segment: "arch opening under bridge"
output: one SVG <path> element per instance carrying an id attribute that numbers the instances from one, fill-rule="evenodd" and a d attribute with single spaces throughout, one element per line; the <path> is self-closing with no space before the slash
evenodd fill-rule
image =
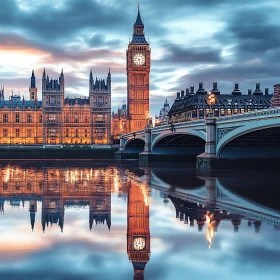
<path id="1" fill-rule="evenodd" d="M 249 131 L 240 133 L 226 141 L 219 149 L 217 154 L 219 158 L 273 158 L 280 158 L 280 125 L 270 127 L 260 127 L 256 129 Z"/>
<path id="2" fill-rule="evenodd" d="M 127 153 L 140 153 L 144 151 L 145 141 L 142 139 L 137 138 L 133 138 L 133 139 L 128 140 L 125 146 L 124 152 Z"/>
<path id="3" fill-rule="evenodd" d="M 165 135 L 157 140 L 153 145 L 152 148 L 152 153 L 155 154 L 165 154 L 176 155 L 174 154 L 183 155 L 191 155 L 196 156 L 204 152 L 205 146 L 205 140 L 197 136 L 191 134 L 177 133 L 173 133 L 171 134 Z"/>

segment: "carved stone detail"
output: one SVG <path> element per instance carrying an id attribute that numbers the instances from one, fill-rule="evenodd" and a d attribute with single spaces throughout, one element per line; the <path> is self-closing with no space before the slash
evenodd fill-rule
<path id="1" fill-rule="evenodd" d="M 236 126 L 238 127 L 223 128 L 218 129 L 218 138 L 219 140 L 225 137 L 225 135 L 232 131 L 233 130 L 234 130 L 240 127 L 241 126 Z"/>

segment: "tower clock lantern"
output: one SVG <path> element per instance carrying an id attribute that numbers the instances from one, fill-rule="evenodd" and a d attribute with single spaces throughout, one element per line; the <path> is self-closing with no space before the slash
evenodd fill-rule
<path id="1" fill-rule="evenodd" d="M 150 64 L 150 54 L 151 52 L 149 44 L 145 39 L 144 30 L 144 25 L 141 18 L 140 13 L 140 8 L 138 4 L 138 12 L 136 20 L 134 24 L 133 34 L 132 39 L 129 43 L 127 51 L 127 105 L 128 105 L 127 109 L 129 124 L 129 132 L 140 130 L 145 128 L 147 123 L 147 116 L 149 113 L 149 86 Z"/>

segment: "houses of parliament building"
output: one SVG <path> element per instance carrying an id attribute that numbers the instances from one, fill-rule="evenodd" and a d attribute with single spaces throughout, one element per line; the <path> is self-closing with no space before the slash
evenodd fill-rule
<path id="1" fill-rule="evenodd" d="M 26 145 L 39 144 L 44 145 L 57 144 L 84 144 L 88 145 L 97 144 L 110 144 L 113 138 L 117 138 L 119 135 L 145 128 L 149 111 L 149 85 L 150 63 L 150 48 L 144 34 L 144 25 L 141 19 L 139 6 L 138 13 L 134 26 L 132 39 L 129 43 L 126 54 L 127 62 L 127 108 L 125 114 L 120 115 L 116 114 L 111 115 L 111 76 L 110 69 L 106 79 L 93 79 L 92 71 L 90 71 L 89 80 L 89 95 L 86 97 L 81 97 L 75 98 L 65 97 L 65 82 L 63 69 L 58 79 L 50 79 L 44 68 L 42 76 L 42 101 L 38 101 L 38 92 L 34 70 L 32 72 L 29 90 L 29 99 L 26 100 L 18 95 L 13 94 L 7 99 L 5 99 L 4 88 L 0 87 L 0 144 L 7 145 L 12 145 L 17 144 Z"/>
<path id="2" fill-rule="evenodd" d="M 4 89 L 1 89 L 0 100 L 0 124 L 2 128 L 0 131 L 0 144 L 106 144 L 110 143 L 111 137 L 111 76 L 110 69 L 108 74 L 107 79 L 93 80 L 92 70 L 90 73 L 89 80 L 89 97 L 80 98 L 64 98 L 64 91 L 65 82 L 63 70 L 57 80 L 50 79 L 44 68 L 42 79 L 42 101 L 38 101 L 36 82 L 34 70 L 32 72 L 29 90 L 29 100 L 26 100 L 18 95 L 11 95 L 8 100 L 5 100 Z"/>

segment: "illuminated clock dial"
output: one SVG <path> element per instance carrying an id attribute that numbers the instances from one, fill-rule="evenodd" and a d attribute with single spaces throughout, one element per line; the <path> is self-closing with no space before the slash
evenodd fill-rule
<path id="1" fill-rule="evenodd" d="M 143 54 L 139 53 L 137 55 L 136 53 L 133 57 L 134 64 L 140 66 L 145 64 L 145 56 Z"/>
<path id="2" fill-rule="evenodd" d="M 143 237 L 134 237 L 133 242 L 134 249 L 139 251 L 144 249 L 145 247 L 145 238 Z"/>

